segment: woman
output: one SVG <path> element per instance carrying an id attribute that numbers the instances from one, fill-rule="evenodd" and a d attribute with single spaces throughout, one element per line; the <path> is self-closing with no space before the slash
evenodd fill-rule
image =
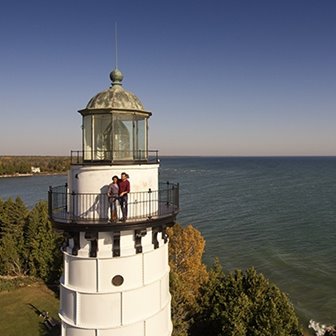
<path id="1" fill-rule="evenodd" d="M 112 182 L 109 186 L 107 195 L 109 200 L 111 212 L 111 221 L 115 222 L 117 219 L 117 201 L 119 201 L 119 186 L 118 181 L 119 183 L 119 179 L 117 176 L 113 176 L 112 178 Z"/>

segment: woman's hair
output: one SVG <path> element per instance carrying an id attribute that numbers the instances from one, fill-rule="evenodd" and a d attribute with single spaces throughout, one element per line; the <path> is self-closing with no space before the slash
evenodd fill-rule
<path id="1" fill-rule="evenodd" d="M 113 181 L 116 177 L 117 180 L 119 180 L 118 176 L 114 175 L 112 178 Z"/>

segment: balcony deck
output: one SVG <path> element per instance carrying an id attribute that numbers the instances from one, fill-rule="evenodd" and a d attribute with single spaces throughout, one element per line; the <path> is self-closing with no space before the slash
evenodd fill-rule
<path id="1" fill-rule="evenodd" d="M 176 216 L 179 211 L 179 185 L 168 183 L 160 184 L 159 190 L 154 191 L 150 190 L 143 192 L 130 193 L 128 197 L 128 217 L 125 223 L 119 220 L 113 221 L 110 220 L 110 205 L 106 194 L 98 194 L 88 193 L 84 194 L 74 193 L 69 193 L 67 186 L 50 187 L 48 200 L 49 206 L 49 217 L 57 229 L 68 231 L 112 231 L 143 228 L 165 225 L 174 225 Z M 117 207 L 119 218 L 121 217 L 121 208 Z"/>

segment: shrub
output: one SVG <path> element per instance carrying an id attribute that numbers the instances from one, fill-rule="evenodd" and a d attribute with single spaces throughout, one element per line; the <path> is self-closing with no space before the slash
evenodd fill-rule
<path id="1" fill-rule="evenodd" d="M 191 329 L 191 335 L 196 336 L 200 335 L 225 336 L 299 336 L 303 335 L 295 312 L 293 306 L 289 301 L 287 296 L 277 287 L 266 279 L 262 274 L 258 274 L 253 267 L 245 271 L 237 270 L 228 274 L 224 274 L 218 259 L 209 274 L 209 281 L 202 286 L 199 304 L 199 310 L 194 317 L 195 321 Z"/>

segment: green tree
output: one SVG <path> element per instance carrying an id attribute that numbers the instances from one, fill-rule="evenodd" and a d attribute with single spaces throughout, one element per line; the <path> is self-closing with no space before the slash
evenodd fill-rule
<path id="1" fill-rule="evenodd" d="M 288 298 L 280 289 L 270 282 L 261 274 L 256 272 L 255 268 L 251 268 L 245 271 L 237 270 L 228 274 L 224 274 L 218 259 L 209 273 L 209 281 L 202 287 L 199 299 L 199 310 L 195 315 L 195 323 L 191 329 L 191 335 L 196 336 L 206 334 L 214 336 L 289 336 L 299 336 L 303 335 L 294 309 Z"/>
<path id="2" fill-rule="evenodd" d="M 28 211 L 22 200 L 18 197 L 15 202 L 10 198 L 2 204 L 2 210 L 0 213 L 1 232 L 0 230 L 0 274 L 13 276 L 20 275 L 24 275 L 26 272 L 26 253 L 24 241 L 24 233 Z"/>
<path id="3" fill-rule="evenodd" d="M 35 206 L 30 213 L 28 219 L 28 223 L 26 233 L 26 243 L 28 254 L 28 264 L 29 274 L 40 278 L 47 282 L 52 282 L 57 281 L 61 271 L 60 269 L 62 261 L 62 255 L 60 251 L 60 248 L 62 237 L 53 230 L 52 225 L 48 218 L 48 213 L 47 202 L 41 201 L 35 205 Z"/>
<path id="4" fill-rule="evenodd" d="M 202 261 L 205 245 L 205 241 L 200 232 L 190 225 L 184 228 L 177 224 L 167 230 L 170 239 L 169 246 L 170 283 L 170 289 L 172 296 L 172 318 L 174 327 L 172 335 L 179 336 L 187 335 L 191 320 L 191 314 L 195 309 L 199 292 L 200 286 L 207 280 L 208 276 L 205 266 Z"/>

